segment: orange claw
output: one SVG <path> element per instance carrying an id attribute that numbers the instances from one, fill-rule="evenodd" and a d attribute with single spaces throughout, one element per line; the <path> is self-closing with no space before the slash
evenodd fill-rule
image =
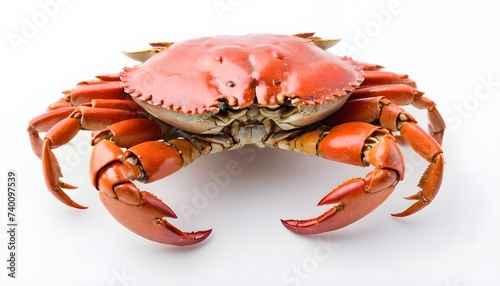
<path id="1" fill-rule="evenodd" d="M 183 232 L 168 222 L 164 217 L 177 218 L 174 212 L 157 197 L 145 191 L 141 191 L 130 181 L 137 180 L 145 182 L 152 182 L 173 173 L 182 167 L 182 160 L 178 150 L 164 142 L 150 141 L 136 145 L 124 152 L 114 143 L 108 140 L 103 140 L 94 147 L 91 160 L 90 171 L 93 184 L 100 192 L 101 201 L 113 217 L 124 226 L 138 235 L 156 242 L 181 246 L 194 244 L 205 240 L 212 230 L 193 232 Z"/>
<path id="2" fill-rule="evenodd" d="M 114 218 L 124 226 L 133 232 L 143 237 L 156 242 L 180 246 L 185 246 L 198 243 L 206 239 L 210 234 L 212 230 L 208 230 L 195 232 L 183 232 L 168 222 L 164 217 L 177 218 L 174 212 L 165 204 L 155 196 L 142 190 L 141 195 L 144 201 L 141 205 L 131 205 L 110 197 L 100 191 L 100 199 L 106 208 Z"/>
<path id="3" fill-rule="evenodd" d="M 297 233 L 304 234 L 315 234 L 334 230 L 342 228 L 360 219 L 375 209 L 391 194 L 395 187 L 390 187 L 378 192 L 372 193 L 367 193 L 365 189 L 365 179 L 351 179 L 338 187 L 322 199 L 317 206 L 334 203 L 334 207 L 324 213 L 316 218 L 305 220 L 282 220 L 283 225 L 288 229 Z"/>
<path id="4" fill-rule="evenodd" d="M 292 231 L 302 234 L 315 234 L 338 229 L 346 226 L 364 217 L 380 205 L 392 192 L 397 184 L 403 177 L 404 171 L 403 156 L 393 137 L 385 130 L 372 125 L 359 122 L 350 122 L 332 128 L 319 144 L 318 153 L 326 159 L 364 166 L 362 153 L 364 153 L 368 162 L 376 168 L 364 178 L 352 179 L 340 185 L 323 198 L 318 205 L 333 204 L 332 208 L 323 214 L 315 218 L 304 220 L 281 220 L 285 227 Z"/>

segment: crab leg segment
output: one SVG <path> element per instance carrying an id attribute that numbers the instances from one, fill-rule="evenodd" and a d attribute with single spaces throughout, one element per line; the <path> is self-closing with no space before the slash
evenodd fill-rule
<path id="1" fill-rule="evenodd" d="M 392 192 L 399 181 L 403 179 L 404 173 L 404 161 L 401 152 L 394 139 L 386 130 L 372 125 L 359 122 L 351 122 L 334 127 L 323 137 L 317 141 L 311 137 L 307 139 L 318 142 L 317 155 L 330 160 L 362 166 L 372 165 L 376 168 L 363 178 L 351 179 L 336 188 L 322 199 L 318 205 L 333 204 L 332 208 L 320 216 L 312 219 L 304 220 L 282 220 L 283 225 L 294 232 L 305 234 L 314 234 L 339 229 L 356 221 L 368 214 L 381 204 Z"/>
<path id="2" fill-rule="evenodd" d="M 61 181 L 62 173 L 58 162 L 52 150 L 68 143 L 81 130 L 100 130 L 111 124 L 133 118 L 144 117 L 136 111 L 140 109 L 136 103 L 127 98 L 117 81 L 92 80 L 79 83 L 73 90 L 65 92 L 66 96 L 50 106 L 47 112 L 31 120 L 27 129 L 33 151 L 42 161 L 45 180 L 48 190 L 58 199 L 67 205 L 77 208 L 86 208 L 70 199 L 63 189 L 71 189 L 76 188 Z M 104 79 L 117 80 L 115 76 L 100 76 Z M 47 132 L 42 140 L 39 132 Z"/>
<path id="3" fill-rule="evenodd" d="M 72 114 L 76 107 L 66 107 L 64 108 L 56 109 L 36 117 L 31 120 L 27 129 L 30 139 L 31 146 L 34 153 L 41 159 L 42 153 L 42 147 L 45 141 L 39 136 L 39 132 L 46 132 L 50 130 L 57 124 L 65 119 Z M 69 137 L 73 137 L 75 135 L 70 133 Z"/>
<path id="4" fill-rule="evenodd" d="M 100 192 L 101 201 L 114 218 L 128 229 L 141 236 L 156 242 L 181 246 L 194 244 L 202 241 L 207 238 L 211 230 L 192 232 L 183 232 L 172 225 L 165 218 L 178 218 L 173 211 L 157 197 L 145 191 L 141 191 L 130 181 L 137 180 L 147 183 L 160 179 L 176 171 L 196 158 L 199 154 L 196 147 L 185 139 L 174 139 L 167 143 L 154 141 L 145 142 L 131 148 L 124 152 L 116 145 L 110 141 L 104 140 L 95 146 L 92 156 L 90 171 L 93 184 Z M 181 155 L 184 151 L 187 155 Z"/>
<path id="5" fill-rule="evenodd" d="M 79 83 L 75 88 L 70 91 L 63 92 L 66 96 L 53 103 L 47 108 L 47 112 L 34 118 L 29 122 L 28 131 L 30 138 L 32 149 L 37 156 L 41 158 L 41 153 L 43 142 L 39 135 L 40 132 L 52 132 L 52 136 L 59 136 L 59 141 L 57 140 L 51 140 L 53 146 L 58 141 L 60 146 L 70 141 L 76 134 L 75 128 L 68 128 L 68 121 L 75 121 L 76 118 L 81 124 L 81 129 L 94 130 L 98 130 L 118 121 L 139 116 L 136 112 L 141 108 L 124 93 L 118 82 L 113 81 L 91 80 Z M 106 79 L 115 79 L 113 75 L 99 77 Z M 45 135 L 45 140 L 49 137 Z"/>
<path id="6" fill-rule="evenodd" d="M 433 101 L 423 96 L 424 93 L 416 89 L 416 85 L 414 81 L 410 79 L 407 75 L 400 75 L 393 73 L 380 71 L 380 66 L 365 64 L 363 66 L 365 79 L 360 88 L 356 89 L 349 97 L 349 101 L 360 99 L 379 97 L 384 97 L 398 105 L 411 105 L 419 109 L 423 109 L 427 110 L 427 114 L 429 125 L 429 132 L 437 142 L 442 143 L 445 127 L 445 122 Z"/>
<path id="7" fill-rule="evenodd" d="M 61 201 L 70 206 L 78 208 L 86 208 L 71 200 L 64 192 L 62 188 L 76 188 L 61 181 L 62 174 L 57 159 L 51 150 L 68 143 L 81 129 L 98 130 L 111 123 L 139 116 L 137 112 L 104 108 L 95 108 L 82 106 L 79 108 L 73 108 L 69 116 L 57 122 L 59 118 L 66 114 L 66 108 L 53 110 L 33 120 L 28 128 L 32 145 L 33 152 L 41 157 L 46 185 L 50 192 L 56 196 Z M 43 140 L 39 136 L 38 132 L 45 131 L 50 125 L 53 125 L 47 132 Z"/>
<path id="8" fill-rule="evenodd" d="M 132 118 L 109 125 L 107 128 L 95 133 L 90 144 L 95 145 L 103 140 L 110 140 L 116 143 L 120 147 L 125 148 L 129 148 L 140 143 L 161 138 L 161 136 L 169 131 L 169 126 L 164 126 L 153 120 L 142 118 Z M 138 129 L 142 132 L 137 132 Z"/>
<path id="9" fill-rule="evenodd" d="M 405 198 L 411 200 L 418 200 L 414 204 L 404 211 L 393 215 L 399 217 L 407 216 L 419 211 L 430 203 L 437 194 L 441 185 L 443 175 L 444 163 L 444 159 L 440 145 L 435 141 L 424 131 L 417 125 L 412 122 L 403 122 L 400 131 L 403 136 L 412 148 L 430 163 L 424 174 L 421 178 L 418 185 L 418 187 L 422 190 L 415 194 Z"/>
<path id="10" fill-rule="evenodd" d="M 58 200 L 67 205 L 75 208 L 82 209 L 88 208 L 73 201 L 62 189 L 75 189 L 76 187 L 66 183 L 65 183 L 59 179 L 62 177 L 62 172 L 59 164 L 55 156 L 51 150 L 50 144 L 50 140 L 45 140 L 42 148 L 43 152 L 41 157 L 45 182 L 48 189 Z"/>
<path id="11" fill-rule="evenodd" d="M 436 104 L 431 100 L 423 96 L 423 92 L 417 90 L 407 85 L 401 84 L 394 84 L 392 85 L 382 85 L 369 87 L 365 87 L 355 90 L 351 96 L 350 100 L 381 97 L 385 97 L 393 103 L 399 105 L 407 105 L 411 104 L 418 109 L 426 109 L 429 125 L 429 132 L 433 138 L 441 144 L 443 139 L 444 131 L 446 126 L 444 120 L 436 107 Z"/>

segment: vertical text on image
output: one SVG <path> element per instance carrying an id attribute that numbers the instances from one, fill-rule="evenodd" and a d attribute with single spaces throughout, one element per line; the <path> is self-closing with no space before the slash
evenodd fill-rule
<path id="1" fill-rule="evenodd" d="M 7 239 L 7 248 L 8 252 L 6 261 L 8 266 L 6 267 L 8 271 L 7 276 L 11 278 L 16 278 L 17 272 L 18 261 L 17 256 L 18 249 L 19 247 L 17 242 L 18 226 L 16 215 L 17 205 L 17 198 L 18 178 L 16 170 L 9 170 L 7 173 L 7 223 L 6 227 Z"/>

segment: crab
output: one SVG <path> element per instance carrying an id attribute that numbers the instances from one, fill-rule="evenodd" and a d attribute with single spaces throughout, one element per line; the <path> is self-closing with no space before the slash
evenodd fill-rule
<path id="1" fill-rule="evenodd" d="M 173 210 L 154 195 L 137 187 L 134 182 L 150 183 L 161 179 L 185 167 L 201 156 L 238 148 L 248 144 L 289 150 L 362 167 L 372 166 L 373 170 L 364 177 L 350 179 L 336 187 L 321 200 L 318 205 L 332 205 L 327 211 L 315 218 L 300 220 L 281 220 L 285 228 L 300 234 L 314 234 L 340 229 L 362 218 L 380 205 L 392 193 L 399 181 L 404 179 L 404 159 L 398 143 L 404 141 L 429 163 L 418 185 L 419 191 L 405 199 L 416 200 L 409 208 L 392 216 L 401 217 L 410 215 L 429 205 L 439 191 L 443 175 L 444 159 L 441 146 L 445 124 L 433 101 L 425 97 L 408 76 L 385 71 L 381 65 L 358 62 L 348 57 L 336 56 L 326 50 L 339 41 L 316 37 L 313 32 L 293 35 L 257 34 L 241 36 L 221 36 L 200 38 L 173 43 L 165 42 L 153 43 L 148 50 L 124 54 L 142 63 L 117 73 L 98 76 L 94 79 L 78 83 L 72 90 L 63 92 L 64 97 L 49 106 L 46 112 L 31 120 L 27 129 L 34 153 L 41 158 L 46 186 L 51 193 L 64 204 L 79 209 L 87 208 L 70 199 L 64 190 L 77 188 L 62 181 L 62 171 L 52 150 L 66 144 L 81 130 L 93 131 L 90 170 L 91 183 L 98 190 L 101 201 L 114 218 L 128 229 L 145 238 L 164 244 L 191 245 L 205 240 L 213 230 L 183 232 L 168 221 L 177 217 Z M 402 109 L 403 104 L 427 111 L 429 131 L 423 131 L 411 114 Z"/>

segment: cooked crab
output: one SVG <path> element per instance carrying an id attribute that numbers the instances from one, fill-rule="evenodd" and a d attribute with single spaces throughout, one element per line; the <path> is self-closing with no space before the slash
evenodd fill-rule
<path id="1" fill-rule="evenodd" d="M 394 216 L 408 216 L 427 206 L 437 194 L 442 180 L 444 161 L 440 144 L 446 126 L 433 101 L 425 97 L 408 76 L 383 71 L 381 66 L 357 62 L 347 57 L 338 57 L 324 50 L 337 42 L 316 37 L 311 32 L 291 36 L 264 34 L 209 37 L 174 43 L 154 43 L 149 50 L 126 55 L 143 62 L 118 74 L 100 76 L 96 79 L 82 82 L 49 107 L 47 112 L 30 121 L 28 129 L 33 150 L 41 158 L 47 189 L 61 201 L 74 208 L 86 208 L 71 199 L 63 190 L 75 187 L 61 181 L 62 173 L 52 149 L 65 145 L 81 130 L 95 130 L 91 143 L 94 147 L 90 164 L 91 182 L 98 191 L 102 202 L 115 219 L 132 231 L 148 239 L 165 244 L 188 245 L 205 240 L 211 231 L 183 232 L 169 223 L 168 218 L 176 218 L 175 213 L 157 197 L 136 187 L 132 181 L 148 183 L 164 178 L 196 160 L 200 156 L 238 148 L 247 144 L 291 150 L 339 162 L 374 168 L 363 178 L 351 179 L 335 188 L 320 201 L 319 205 L 332 204 L 331 208 L 319 217 L 305 220 L 282 220 L 283 224 L 292 231 L 305 234 L 319 233 L 339 229 L 356 221 L 369 213 L 386 199 L 404 177 L 404 160 L 393 133 L 397 133 L 430 164 L 419 182 L 420 191 L 406 199 L 417 200 L 409 208 Z M 430 131 L 425 133 L 410 114 L 398 106 L 410 104 L 419 109 L 427 109 Z M 47 132 L 42 140 L 39 132 Z"/>

